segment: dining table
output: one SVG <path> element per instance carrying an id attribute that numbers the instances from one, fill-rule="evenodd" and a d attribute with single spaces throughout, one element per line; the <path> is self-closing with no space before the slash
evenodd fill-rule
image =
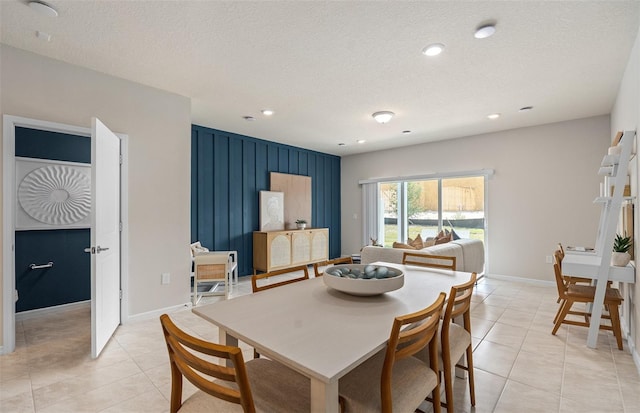
<path id="1" fill-rule="evenodd" d="M 326 412 L 337 413 L 339 409 L 339 379 L 385 347 L 391 331 L 394 317 L 418 311 L 432 304 L 441 292 L 449 293 L 451 287 L 468 281 L 472 273 L 380 262 L 370 264 L 397 268 L 404 273 L 404 285 L 396 290 L 373 296 L 359 296 L 347 294 L 326 286 L 322 276 L 247 295 L 194 308 L 192 312 L 219 327 L 219 343 L 238 346 L 238 339 L 256 348 L 260 354 L 285 365 L 310 379 L 311 412 Z"/>

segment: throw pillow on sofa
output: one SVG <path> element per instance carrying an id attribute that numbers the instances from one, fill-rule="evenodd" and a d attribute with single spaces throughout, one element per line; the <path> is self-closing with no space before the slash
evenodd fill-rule
<path id="1" fill-rule="evenodd" d="M 423 241 L 421 237 L 421 234 L 418 234 L 415 239 L 408 238 L 407 243 L 408 244 L 414 247 L 414 249 L 422 249 L 424 248 Z"/>
<path id="2" fill-rule="evenodd" d="M 435 237 L 428 237 L 423 243 L 423 248 L 426 248 L 435 245 Z"/>
<path id="3" fill-rule="evenodd" d="M 447 230 L 443 230 L 436 236 L 435 243 L 436 245 L 450 242 L 452 238 L 452 233 Z"/>
<path id="4" fill-rule="evenodd" d="M 398 242 L 394 242 L 392 245 L 393 248 L 410 249 L 415 250 L 416 248 L 411 245 Z"/>

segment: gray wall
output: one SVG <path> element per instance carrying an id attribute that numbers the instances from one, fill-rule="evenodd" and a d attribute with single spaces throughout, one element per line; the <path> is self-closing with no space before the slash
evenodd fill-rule
<path id="1" fill-rule="evenodd" d="M 115 132 L 129 134 L 129 249 L 128 311 L 131 316 L 189 302 L 190 182 L 190 100 L 184 97 L 2 45 L 0 49 L 2 68 L 0 79 L 2 113 L 85 127 L 91 127 L 91 117 L 96 116 Z M 162 272 L 171 272 L 171 285 L 161 285 L 160 281 Z"/>
<path id="2" fill-rule="evenodd" d="M 342 253 L 348 255 L 361 249 L 361 190 L 357 180 L 369 178 L 390 177 L 487 169 L 495 169 L 495 175 L 488 179 L 488 273 L 552 281 L 553 275 L 552 266 L 545 262 L 545 257 L 552 254 L 558 242 L 568 245 L 592 246 L 595 242 L 600 209 L 592 202 L 599 192 L 598 168 L 610 142 L 609 115 L 519 129 L 352 156 L 342 157 Z"/>

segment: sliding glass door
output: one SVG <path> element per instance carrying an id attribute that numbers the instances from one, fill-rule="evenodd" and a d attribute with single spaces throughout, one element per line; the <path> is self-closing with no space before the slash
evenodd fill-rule
<path id="1" fill-rule="evenodd" d="M 419 234 L 423 240 L 434 237 L 442 230 L 453 230 L 461 238 L 473 238 L 485 241 L 485 176 L 471 176 L 467 177 L 445 178 L 380 183 L 380 199 L 382 207 L 381 228 L 383 229 L 379 243 L 389 248 L 394 242 L 407 242 L 407 238 L 414 238 Z"/>

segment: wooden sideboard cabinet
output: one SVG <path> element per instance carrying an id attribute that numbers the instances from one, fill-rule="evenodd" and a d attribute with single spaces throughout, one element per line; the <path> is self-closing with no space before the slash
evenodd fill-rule
<path id="1" fill-rule="evenodd" d="M 259 271 L 264 272 L 322 261 L 328 259 L 329 241 L 328 228 L 313 228 L 302 230 L 266 231 L 254 231 L 253 236 L 253 261 L 254 273 Z"/>

